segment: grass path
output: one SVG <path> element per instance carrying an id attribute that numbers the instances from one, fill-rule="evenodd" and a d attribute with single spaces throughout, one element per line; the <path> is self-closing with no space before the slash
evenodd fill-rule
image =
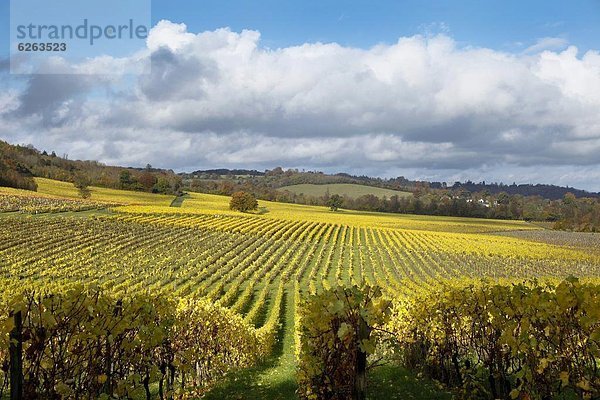
<path id="1" fill-rule="evenodd" d="M 295 377 L 294 330 L 294 318 L 295 308 L 293 290 L 293 286 L 288 286 L 282 311 L 283 315 L 282 326 L 279 336 L 279 341 L 273 355 L 258 367 L 232 373 L 224 382 L 217 386 L 204 396 L 203 399 L 216 400 L 225 399 L 240 400 L 261 399 L 284 400 L 297 398 L 295 392 L 297 388 Z"/>
<path id="2" fill-rule="evenodd" d="M 187 194 L 183 194 L 185 195 L 178 196 L 171 202 L 170 207 L 181 207 L 185 199 L 190 196 Z"/>
<path id="3" fill-rule="evenodd" d="M 233 373 L 202 398 L 206 400 L 291 400 L 297 399 L 296 391 L 295 368 L 294 317 L 295 310 L 293 285 L 289 285 L 287 289 L 282 311 L 283 315 L 283 325 L 279 335 L 279 341 L 273 355 L 260 366 Z M 369 376 L 369 390 L 366 399 L 373 400 L 379 399 L 394 400 L 412 399 L 419 400 L 452 400 L 451 394 L 443 391 L 436 387 L 431 381 L 417 378 L 415 374 L 397 366 L 389 365 L 376 368 Z"/>

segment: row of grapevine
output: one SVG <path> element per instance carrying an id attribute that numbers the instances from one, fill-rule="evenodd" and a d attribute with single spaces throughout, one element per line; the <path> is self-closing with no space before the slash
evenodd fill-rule
<path id="1" fill-rule="evenodd" d="M 428 375 L 449 385 L 461 388 L 463 399 L 548 399 L 570 394 L 580 398 L 590 399 L 600 397 L 600 370 L 598 364 L 600 355 L 600 284 L 583 284 L 573 277 L 556 284 L 533 281 L 509 284 L 467 284 L 461 281 L 398 303 L 389 327 L 396 335 L 404 364 L 410 368 L 419 369 Z"/>
<path id="2" fill-rule="evenodd" d="M 437 291 L 450 279 L 461 282 L 476 278 L 488 278 L 498 282 L 527 277 L 563 277 L 571 274 L 590 277 L 600 276 L 600 260 L 597 255 L 579 249 L 553 246 L 490 235 L 403 230 L 386 227 L 353 226 L 308 220 L 286 220 L 247 215 L 141 213 L 121 212 L 111 216 L 84 218 L 65 217 L 48 219 L 18 216 L 3 217 L 3 229 L 0 233 L 0 287 L 8 294 L 27 288 L 56 292 L 82 284 L 87 287 L 99 286 L 118 299 L 139 296 L 166 297 L 196 305 L 198 296 L 206 298 L 219 310 L 226 306 L 256 338 L 256 353 L 265 355 L 273 348 L 282 321 L 286 292 L 297 304 L 303 297 L 329 291 L 335 285 L 368 285 L 380 287 L 386 298 L 405 300 Z M 195 382 L 192 367 L 177 378 L 182 382 Z M 297 344 L 304 323 L 295 319 Z"/>
<path id="3" fill-rule="evenodd" d="M 247 309 L 257 287 L 264 287 L 289 263 L 293 264 L 293 274 L 296 280 L 310 286 L 312 291 L 335 282 L 377 284 L 384 282 L 388 296 L 409 295 L 416 290 L 435 287 L 440 280 L 451 278 L 478 277 L 500 278 L 574 275 L 583 276 L 598 276 L 600 272 L 599 258 L 589 254 L 581 257 L 582 251 L 522 242 L 515 246 L 513 239 L 490 237 L 487 251 L 482 249 L 482 235 L 453 234 L 350 227 L 323 223 L 281 221 L 256 217 L 210 216 L 203 215 L 181 216 L 124 213 L 115 218 L 63 218 L 47 220 L 20 218 L 4 218 L 5 230 L 0 233 L 1 278 L 7 288 L 43 282 L 55 287 L 69 286 L 79 282 L 103 284 L 118 293 L 134 292 L 138 290 L 167 291 L 183 297 L 199 293 L 241 310 Z M 513 257 L 505 257 L 496 249 L 513 245 Z M 475 245 L 469 250 L 468 241 L 471 237 Z"/>
<path id="4" fill-rule="evenodd" d="M 9 296 L 5 292 L 1 303 L 0 326 L 0 358 L 3 365 L 12 364 L 10 379 L 1 379 L 4 391 L 9 381 L 13 383 L 11 390 L 15 397 L 17 389 L 25 399 L 44 398 L 139 398 L 151 399 L 151 387 L 158 386 L 160 399 L 172 398 L 175 393 L 186 396 L 200 393 L 231 369 L 253 365 L 264 349 L 262 335 L 244 323 L 240 316 L 203 300 L 191 299 L 179 301 L 162 296 L 150 296 L 139 294 L 131 297 L 117 298 L 101 291 L 79 287 L 61 292 L 26 292 Z"/>
<path id="5" fill-rule="evenodd" d="M 92 201 L 93 200 L 77 200 L 61 198 L 55 198 L 47 196 L 4 194 L 0 193 L 0 213 L 7 212 L 17 212 L 29 214 L 50 213 L 56 213 L 74 211 L 82 211 L 112 207 L 120 205 L 116 203 Z"/>

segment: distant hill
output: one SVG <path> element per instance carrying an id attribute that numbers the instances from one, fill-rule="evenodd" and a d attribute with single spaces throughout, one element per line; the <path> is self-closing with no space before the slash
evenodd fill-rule
<path id="1" fill-rule="evenodd" d="M 109 188 L 135 190 L 162 193 L 174 193 L 178 191 L 181 185 L 181 178 L 172 171 L 153 168 L 149 165 L 145 168 L 132 168 L 116 166 L 108 166 L 96 161 L 69 160 L 67 155 L 59 156 L 52 152 L 41 151 L 31 146 L 13 145 L 0 140 L 0 186 L 17 188 L 36 191 L 37 187 L 33 177 L 45 178 L 67 182 L 73 182 L 76 177 L 84 176 L 90 185 Z"/>
<path id="2" fill-rule="evenodd" d="M 353 198 L 358 198 L 358 197 L 370 194 L 380 198 L 386 197 L 389 198 L 392 196 L 396 195 L 400 197 L 413 195 L 409 192 L 399 191 L 356 184 L 325 184 L 321 185 L 311 184 L 300 184 L 298 185 L 287 186 L 277 189 L 281 191 L 289 191 L 297 194 L 301 194 L 318 197 L 323 196 L 327 193 L 331 195 L 336 194 Z"/>
<path id="3" fill-rule="evenodd" d="M 280 167 L 264 171 L 253 169 L 233 169 L 219 168 L 176 174 L 171 170 L 156 169 L 148 165 L 145 169 L 116 166 L 108 166 L 96 161 L 69 160 L 66 155 L 60 156 L 52 152 L 40 151 L 31 146 L 13 145 L 0 140 L 0 185 L 31 190 L 36 190 L 36 185 L 32 177 L 41 177 L 70 182 L 78 175 L 85 175 L 93 186 L 171 193 L 178 192 L 182 184 L 189 187 L 193 186 L 207 192 L 217 192 L 218 188 L 207 185 L 234 184 L 241 189 L 253 188 L 259 192 L 273 191 L 299 185 L 327 185 L 344 184 L 362 186 L 360 190 L 351 190 L 347 192 L 349 196 L 359 193 L 371 194 L 377 189 L 381 196 L 391 196 L 389 191 L 412 192 L 423 192 L 423 189 L 434 189 L 472 192 L 488 192 L 491 196 L 504 192 L 510 195 L 537 196 L 551 200 L 562 199 L 566 193 L 571 193 L 578 197 L 591 197 L 600 198 L 600 193 L 592 193 L 575 188 L 544 184 L 517 184 L 458 182 L 451 186 L 447 183 L 410 180 L 401 176 L 394 178 L 383 178 L 351 175 L 346 173 L 328 174 L 318 171 L 307 171 L 295 169 L 284 170 Z M 321 188 L 312 189 L 302 188 L 304 194 L 321 193 Z"/>
<path id="4" fill-rule="evenodd" d="M 0 186 L 11 187 L 19 189 L 31 190 L 36 191 L 37 185 L 33 179 L 33 174 L 28 165 L 27 158 L 36 157 L 36 153 L 25 147 L 17 146 L 13 146 L 0 140 Z"/>
<path id="5" fill-rule="evenodd" d="M 600 197 L 600 193 L 589 192 L 573 188 L 544 184 L 517 184 L 508 185 L 493 183 L 488 185 L 484 182 L 478 183 L 468 181 L 464 183 L 457 182 L 450 188 L 455 189 L 462 189 L 471 192 L 479 192 L 486 191 L 492 194 L 496 194 L 504 192 L 510 195 L 535 196 L 539 196 L 551 200 L 557 200 L 563 198 L 565 194 L 570 193 L 574 194 L 577 198 L 586 197 Z"/>
<path id="6" fill-rule="evenodd" d="M 566 193 L 571 193 L 578 197 L 600 197 L 600 193 L 594 193 L 574 188 L 545 184 L 518 184 L 507 185 L 500 183 L 488 183 L 484 182 L 476 183 L 469 181 L 462 183 L 457 181 L 452 185 L 442 182 L 435 182 L 411 180 L 401 176 L 394 178 L 385 178 L 352 175 L 345 173 L 328 174 L 318 171 L 308 171 L 293 169 L 284 170 L 280 167 L 262 172 L 248 169 L 218 169 L 204 170 L 180 174 L 184 179 L 207 179 L 218 180 L 237 179 L 238 183 L 245 182 L 274 189 L 280 189 L 300 185 L 307 185 L 354 184 L 364 186 L 406 192 L 414 192 L 423 188 L 475 192 L 487 192 L 493 195 L 503 192 L 511 195 L 534 196 L 540 196 L 546 199 L 555 200 L 563 198 Z M 309 189 L 305 194 L 312 193 Z"/>
<path id="7" fill-rule="evenodd" d="M 209 169 L 207 170 L 199 170 L 189 173 L 182 174 L 184 175 L 194 177 L 202 177 L 214 175 L 221 177 L 224 176 L 264 176 L 266 172 L 261 172 L 256 170 L 238 169 Z"/>

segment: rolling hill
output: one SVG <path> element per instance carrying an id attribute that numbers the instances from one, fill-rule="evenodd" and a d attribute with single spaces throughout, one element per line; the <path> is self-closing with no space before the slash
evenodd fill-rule
<path id="1" fill-rule="evenodd" d="M 301 194 L 313 196 L 324 196 L 328 191 L 331 195 L 336 194 L 353 198 L 358 198 L 358 197 L 370 194 L 381 198 L 384 197 L 390 198 L 392 196 L 396 195 L 400 197 L 413 195 L 409 192 L 405 192 L 356 184 L 326 184 L 322 185 L 310 184 L 301 184 L 297 185 L 286 186 L 278 189 L 278 190 L 289 191 L 297 194 Z"/>

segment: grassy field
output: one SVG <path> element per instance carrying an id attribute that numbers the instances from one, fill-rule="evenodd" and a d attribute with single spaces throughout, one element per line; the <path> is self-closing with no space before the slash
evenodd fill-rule
<path id="1" fill-rule="evenodd" d="M 111 202 L 125 204 L 139 204 L 161 206 L 169 206 L 176 196 L 166 195 L 112 189 L 95 187 L 90 187 L 91 193 L 92 194 L 90 200 L 105 202 Z M 80 198 L 78 191 L 71 183 L 52 180 L 41 178 L 34 178 L 38 186 L 37 194 L 56 196 L 76 199 Z"/>
<path id="2" fill-rule="evenodd" d="M 228 210 L 229 197 L 191 193 L 171 207 L 174 197 L 96 188 L 92 188 L 92 200 L 129 204 L 102 211 L 76 212 L 31 216 L 10 213 L 3 216 L 0 234 L 0 286 L 6 292 L 24 287 L 58 290 L 80 284 L 99 285 L 120 296 L 140 291 L 184 298 L 201 295 L 244 316 L 246 322 L 259 328 L 269 320 L 279 321 L 281 329 L 274 333 L 278 342 L 272 357 L 257 367 L 231 375 L 206 395 L 206 399 L 294 399 L 295 384 L 294 327 L 296 281 L 302 293 L 340 283 L 351 284 L 364 282 L 380 286 L 389 298 L 405 298 L 436 287 L 443 281 L 485 278 L 502 281 L 532 277 L 543 279 L 563 277 L 572 274 L 595 279 L 600 276 L 600 255 L 585 246 L 566 246 L 560 241 L 548 243 L 537 240 L 545 231 L 524 222 L 459 218 L 385 214 L 348 211 L 331 212 L 327 208 L 259 201 L 260 211 L 251 215 Z M 400 368 L 390 365 L 373 373 L 371 398 L 404 398 L 427 399 L 450 398 L 432 384 L 422 381 Z M 76 198 L 78 194 L 71 184 L 38 179 L 41 196 Z M 497 232 L 532 231 L 519 237 L 496 235 Z"/>
<path id="3" fill-rule="evenodd" d="M 325 184 L 321 185 L 313 184 L 300 184 L 298 185 L 294 185 L 282 187 L 278 189 L 304 195 L 317 197 L 324 196 L 327 192 L 331 195 L 335 194 L 352 198 L 356 198 L 365 195 L 373 195 L 381 198 L 385 196 L 388 198 L 395 195 L 402 197 L 411 195 L 411 192 L 406 192 L 363 185 L 355 184 Z"/>

